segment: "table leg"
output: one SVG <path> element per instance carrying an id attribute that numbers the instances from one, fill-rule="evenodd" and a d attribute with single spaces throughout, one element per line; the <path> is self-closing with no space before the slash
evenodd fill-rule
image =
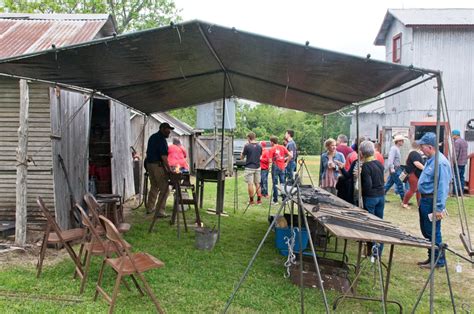
<path id="1" fill-rule="evenodd" d="M 386 278 L 385 286 L 384 290 L 384 294 L 385 300 L 387 300 L 389 285 L 391 273 L 392 264 L 393 260 L 394 246 L 393 243 L 390 247 L 389 259 L 388 264 Z"/>
<path id="2" fill-rule="evenodd" d="M 356 268 L 356 278 L 358 278 L 358 275 L 361 270 L 361 262 L 362 248 L 363 246 L 361 241 L 359 241 L 358 250 L 358 254 Z M 356 279 L 356 281 L 354 284 L 353 289 L 355 295 L 356 293 L 357 287 L 357 283 L 358 279 Z"/>

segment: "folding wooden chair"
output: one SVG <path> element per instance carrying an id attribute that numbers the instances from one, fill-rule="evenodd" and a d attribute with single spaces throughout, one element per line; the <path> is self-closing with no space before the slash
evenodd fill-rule
<path id="1" fill-rule="evenodd" d="M 105 257 L 100 271 L 95 293 L 94 300 L 96 300 L 99 292 L 100 292 L 109 304 L 110 304 L 109 313 L 112 313 L 114 308 L 121 280 L 123 276 L 130 276 L 141 295 L 144 295 L 143 291 L 133 275 L 137 275 L 142 282 L 147 293 L 150 297 L 160 313 L 164 313 L 159 303 L 142 273 L 149 270 L 163 267 L 164 263 L 148 253 L 139 252 L 135 253 L 131 253 L 122 237 L 113 223 L 105 217 L 101 215 L 100 218 L 106 229 L 106 237 L 110 240 L 117 246 L 117 251 L 119 255 L 117 258 Z M 117 272 L 117 276 L 112 296 L 111 298 L 101 286 L 104 270 L 106 265 L 108 265 Z"/>
<path id="2" fill-rule="evenodd" d="M 100 226 L 101 224 L 100 223 L 99 214 L 101 210 L 101 206 L 100 205 L 95 198 L 91 193 L 88 193 L 84 195 L 84 201 L 85 201 L 90 212 L 93 218 L 93 221 L 96 226 Z M 131 227 L 132 226 L 128 223 L 119 223 L 116 227 L 120 233 L 125 233 L 129 231 Z"/>
<path id="3" fill-rule="evenodd" d="M 82 279 L 83 275 L 83 272 L 80 260 L 70 244 L 74 241 L 84 240 L 85 233 L 85 229 L 81 228 L 70 229 L 63 231 L 57 224 L 41 197 L 37 196 L 37 203 L 40 209 L 47 220 L 46 230 L 45 231 L 37 265 L 37 277 L 39 277 L 41 273 L 46 250 L 48 244 L 63 245 L 76 266 L 76 272 Z M 82 252 L 83 244 L 81 244 L 80 252 Z"/>
<path id="4" fill-rule="evenodd" d="M 111 240 L 102 239 L 96 226 L 92 223 L 87 214 L 84 210 L 79 204 L 75 204 L 75 206 L 81 215 L 83 225 L 86 226 L 87 230 L 86 238 L 88 238 L 88 242 L 85 243 L 83 253 L 84 251 L 84 259 L 83 263 L 84 267 L 84 274 L 81 281 L 80 293 L 82 294 L 87 280 L 90 266 L 91 256 L 100 256 L 109 257 L 116 253 L 117 253 L 117 248 Z M 125 245 L 129 248 L 132 247 L 124 240 Z M 125 283 L 123 284 L 129 289 Z M 81 256 L 79 256 L 80 261 Z"/>

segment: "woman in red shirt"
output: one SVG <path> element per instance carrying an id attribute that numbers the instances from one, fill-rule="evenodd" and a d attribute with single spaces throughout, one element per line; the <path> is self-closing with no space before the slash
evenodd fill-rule
<path id="1" fill-rule="evenodd" d="M 170 168 L 174 169 L 179 168 L 177 169 L 181 171 L 184 170 L 189 170 L 189 166 L 186 160 L 187 155 L 185 149 L 181 144 L 180 140 L 177 138 L 173 138 L 173 144 L 168 147 L 168 161 Z"/>

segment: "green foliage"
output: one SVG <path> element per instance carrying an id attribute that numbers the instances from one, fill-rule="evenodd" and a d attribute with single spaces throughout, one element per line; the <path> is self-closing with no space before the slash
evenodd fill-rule
<path id="1" fill-rule="evenodd" d="M 138 0 L 130 1 L 108 0 L 90 0 L 86 1 L 72 0 L 5 0 L 3 11 L 8 12 L 35 13 L 67 13 L 72 14 L 85 13 L 106 13 L 111 14 L 116 24 L 118 33 L 151 28 L 169 24 L 171 21 L 176 22 L 182 21 L 179 15 L 180 10 L 177 9 L 173 0 Z"/>
<path id="2" fill-rule="evenodd" d="M 193 127 L 197 126 L 196 125 L 197 110 L 196 107 L 186 107 L 188 108 L 175 109 L 168 112 L 169 114 Z"/>

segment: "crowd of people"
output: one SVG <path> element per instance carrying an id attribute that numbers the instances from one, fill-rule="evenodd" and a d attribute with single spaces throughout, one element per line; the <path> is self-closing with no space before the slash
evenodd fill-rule
<path id="1" fill-rule="evenodd" d="M 294 138 L 294 130 L 288 129 L 284 136 L 284 145 L 279 144 L 279 139 L 275 136 L 270 136 L 270 146 L 267 150 L 267 141 L 256 142 L 256 133 L 250 131 L 247 135 L 247 143 L 244 147 L 240 157 L 245 163 L 244 177 L 248 187 L 249 205 L 262 204 L 262 198 L 269 198 L 268 177 L 271 170 L 272 184 L 272 189 L 271 193 L 272 199 L 272 204 L 278 204 L 278 199 L 279 193 L 278 186 L 293 182 L 296 169 L 297 155 L 297 147 Z"/>
<path id="2" fill-rule="evenodd" d="M 453 177 L 450 163 L 442 153 L 438 153 L 438 182 L 436 200 L 434 193 L 435 188 L 434 179 L 435 174 L 436 134 L 427 131 L 419 140 L 411 142 L 411 148 L 408 153 L 402 153 L 400 149 L 407 144 L 408 139 L 400 135 L 395 135 L 386 162 L 382 156 L 380 143 L 375 143 L 367 139 L 359 139 L 349 146 L 347 136 L 340 134 L 335 141 L 332 137 L 324 142 L 325 151 L 321 155 L 319 178 L 320 187 L 350 203 L 365 209 L 383 220 L 387 192 L 395 185 L 395 193 L 399 195 L 402 208 L 410 209 L 410 199 L 415 195 L 419 211 L 420 229 L 426 239 L 431 240 L 432 232 L 432 219 L 436 219 L 435 242 L 438 248 L 442 242 L 441 229 L 441 221 L 446 214 L 446 202 Z M 265 141 L 257 142 L 255 133 L 249 131 L 246 143 L 241 154 L 241 159 L 245 161 L 244 177 L 248 187 L 249 205 L 262 204 L 262 198 L 272 197 L 271 204 L 278 204 L 279 192 L 278 186 L 294 182 L 298 155 L 293 130 L 287 130 L 284 136 L 283 145 L 279 144 L 279 139 L 275 136 L 270 137 L 270 148 Z M 158 217 L 166 217 L 165 206 L 168 193 L 168 174 L 172 171 L 187 171 L 186 152 L 177 138 L 173 140 L 173 145 L 168 146 L 166 139 L 173 128 L 167 123 L 162 123 L 159 131 L 149 138 L 145 165 L 149 174 L 151 185 L 146 206 L 148 212 L 155 210 Z M 459 129 L 452 132 L 455 155 L 454 188 L 452 193 L 460 195 L 464 188 L 464 174 L 467 161 L 467 142 L 461 138 Z M 438 258 L 439 250 L 435 251 L 436 267 L 443 267 L 445 263 L 443 255 Z M 430 267 L 430 249 L 426 260 L 417 263 L 422 267 Z M 273 190 L 269 189 L 268 179 L 271 172 Z M 383 246 L 377 244 L 379 256 L 382 252 Z M 434 203 L 437 210 L 432 218 L 432 212 Z"/>

